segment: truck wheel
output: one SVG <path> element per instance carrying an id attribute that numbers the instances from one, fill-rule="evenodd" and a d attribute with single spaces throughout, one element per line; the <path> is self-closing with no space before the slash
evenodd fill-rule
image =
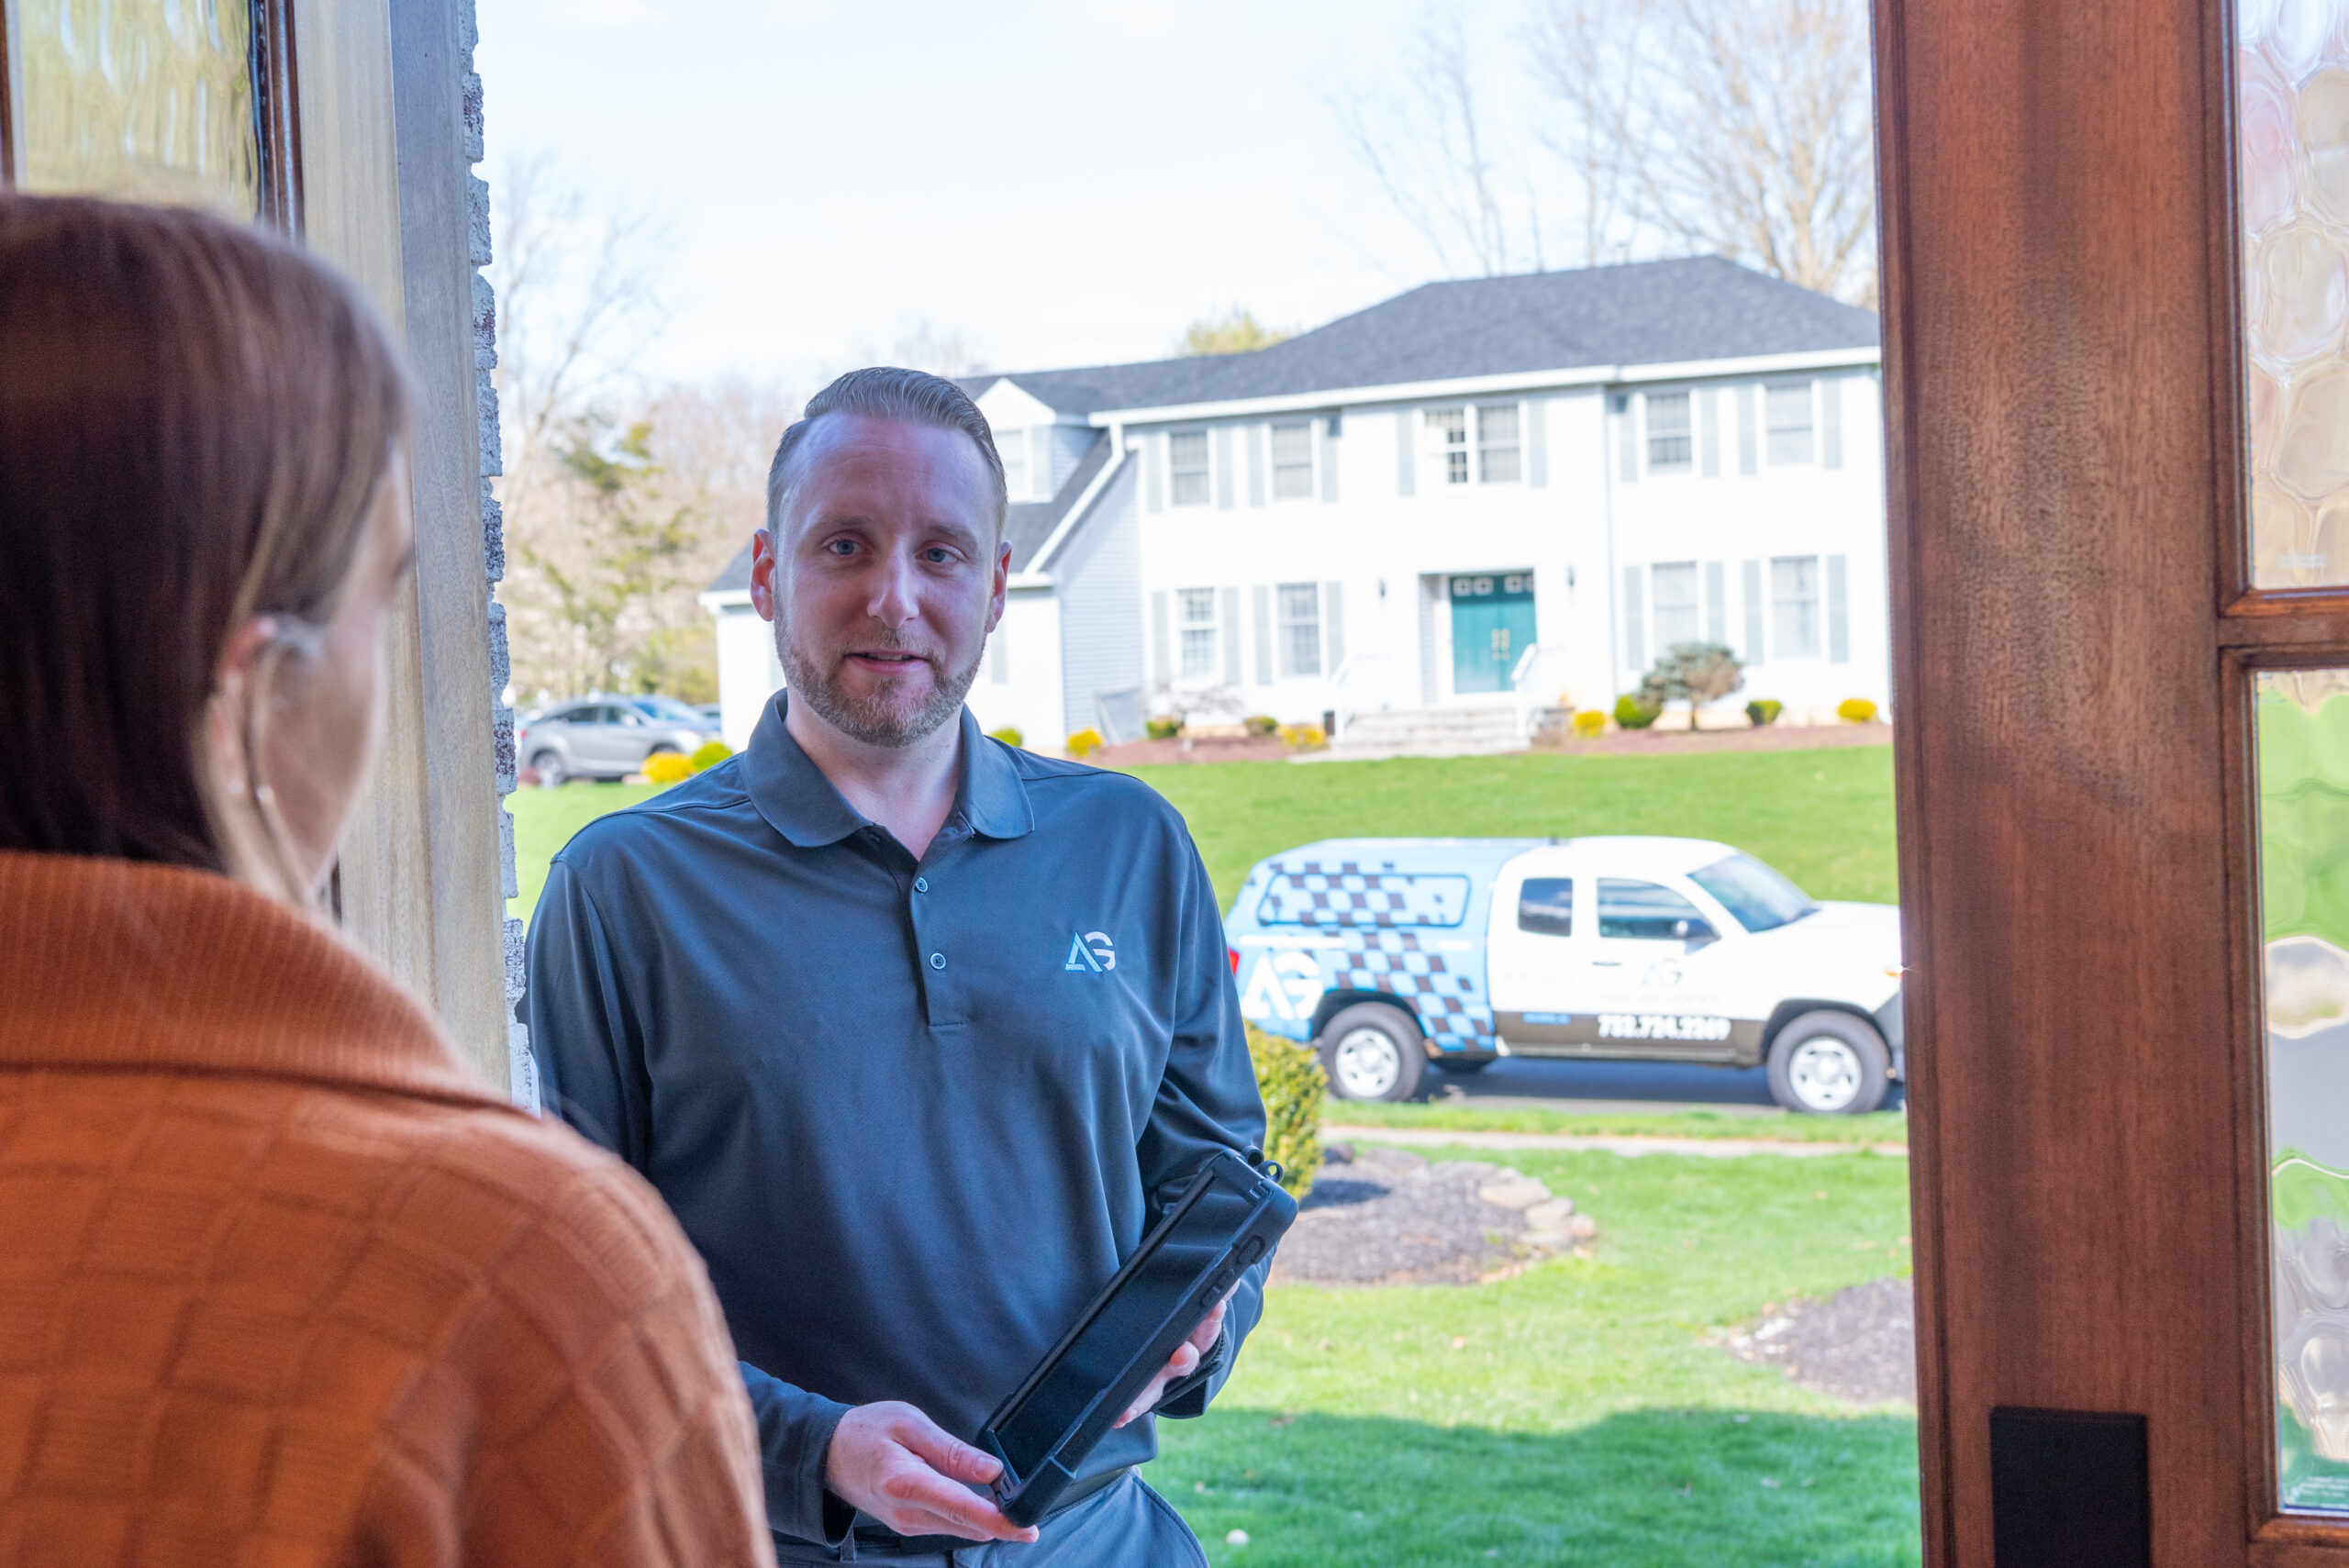
<path id="1" fill-rule="evenodd" d="M 1341 1099 L 1408 1101 L 1417 1095 L 1427 1059 L 1421 1034 L 1413 1020 L 1396 1006 L 1380 1003 L 1360 1003 L 1341 1010 L 1330 1020 L 1319 1039 L 1319 1055 L 1332 1095 Z"/>
<path id="2" fill-rule="evenodd" d="M 1767 1070 L 1770 1090 L 1779 1105 L 1792 1111 L 1808 1114 L 1861 1114 L 1876 1109 L 1887 1093 L 1889 1055 L 1881 1036 L 1869 1023 L 1847 1012 L 1821 1008 L 1793 1018 L 1778 1031 L 1769 1052 Z"/>
<path id="3" fill-rule="evenodd" d="M 568 781 L 568 773 L 561 754 L 550 749 L 540 751 L 531 758 L 529 765 L 537 774 L 541 787 L 557 788 Z"/>

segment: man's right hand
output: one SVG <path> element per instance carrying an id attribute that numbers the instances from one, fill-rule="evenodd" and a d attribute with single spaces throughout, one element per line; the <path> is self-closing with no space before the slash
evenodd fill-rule
<path id="1" fill-rule="evenodd" d="M 951 1535 L 967 1540 L 1035 1541 L 1039 1531 L 1012 1524 L 989 1500 L 963 1485 L 992 1483 L 1003 1467 L 994 1456 L 953 1438 L 911 1404 L 891 1401 L 852 1407 L 837 1425 L 826 1453 L 824 1484 L 832 1494 L 902 1536 Z"/>

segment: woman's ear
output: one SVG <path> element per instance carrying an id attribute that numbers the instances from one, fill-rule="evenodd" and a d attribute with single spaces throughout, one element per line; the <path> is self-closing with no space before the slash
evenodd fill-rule
<path id="1" fill-rule="evenodd" d="M 252 710 L 262 676 L 262 663 L 280 634 L 274 618 L 257 616 L 237 626 L 224 645 L 206 706 L 197 761 L 201 784 L 219 837 L 219 845 L 229 874 L 250 884 L 271 892 L 283 892 L 257 795 L 267 786 L 253 776 L 250 740 L 257 717 Z"/>

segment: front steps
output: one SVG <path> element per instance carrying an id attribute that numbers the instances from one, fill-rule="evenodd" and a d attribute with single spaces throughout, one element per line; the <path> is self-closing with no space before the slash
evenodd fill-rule
<path id="1" fill-rule="evenodd" d="M 1483 706 L 1379 710 L 1354 715 L 1326 751 L 1311 754 L 1310 760 L 1344 761 L 1377 760 L 1397 757 L 1441 757 L 1496 754 L 1525 750 L 1514 706 Z"/>

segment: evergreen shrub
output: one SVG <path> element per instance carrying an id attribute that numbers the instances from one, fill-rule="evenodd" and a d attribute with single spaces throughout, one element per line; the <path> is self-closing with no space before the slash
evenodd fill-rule
<path id="1" fill-rule="evenodd" d="M 1266 1115 L 1265 1155 L 1282 1165 L 1281 1186 L 1293 1196 L 1302 1200 L 1311 1189 L 1323 1159 L 1319 1132 L 1328 1080 L 1312 1049 L 1247 1026 L 1247 1036 L 1252 1065 Z"/>
<path id="2" fill-rule="evenodd" d="M 1783 704 L 1776 699 L 1757 699 L 1745 705 L 1745 711 L 1752 725 L 1756 728 L 1766 727 L 1776 722 L 1783 711 Z"/>
<path id="3" fill-rule="evenodd" d="M 1645 729 L 1655 722 L 1663 711 L 1662 703 L 1649 701 L 1630 693 L 1619 697 L 1613 711 L 1613 717 L 1620 727 L 1627 730 Z"/>
<path id="4" fill-rule="evenodd" d="M 1013 747 L 1021 747 L 1024 743 L 1023 732 L 1017 726 L 1007 726 L 986 732 L 988 737 Z"/>
<path id="5" fill-rule="evenodd" d="M 733 755 L 733 750 L 722 740 L 710 740 L 698 748 L 686 758 L 690 771 L 696 773 L 715 765 Z"/>

